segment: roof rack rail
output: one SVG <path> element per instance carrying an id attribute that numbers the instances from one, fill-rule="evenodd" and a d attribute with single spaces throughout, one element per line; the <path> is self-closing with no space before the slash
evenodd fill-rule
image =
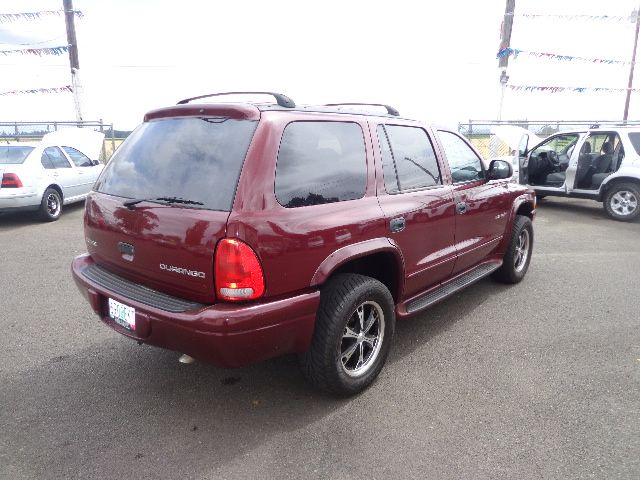
<path id="1" fill-rule="evenodd" d="M 233 95 L 253 95 L 257 94 L 274 96 L 278 105 L 283 107 L 290 108 L 295 108 L 296 106 L 295 102 L 291 99 L 283 94 L 271 92 L 260 92 L 252 91 L 250 92 L 230 92 L 216 93 L 198 96 L 185 99 L 181 100 L 176 103 L 179 105 L 186 104 L 194 100 L 211 97 Z"/>
<path id="2" fill-rule="evenodd" d="M 388 105 L 384 104 L 370 103 L 334 103 L 330 104 L 325 104 L 325 106 L 371 106 L 384 107 L 389 115 L 398 116 L 400 115 L 397 109 Z"/>

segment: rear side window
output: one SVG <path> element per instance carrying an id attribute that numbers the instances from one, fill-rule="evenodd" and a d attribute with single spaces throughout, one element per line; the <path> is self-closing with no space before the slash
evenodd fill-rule
<path id="1" fill-rule="evenodd" d="M 638 132 L 630 132 L 629 134 L 629 138 L 637 154 L 640 155 L 640 133 Z"/>
<path id="2" fill-rule="evenodd" d="M 53 167 L 53 169 L 64 168 L 72 168 L 71 165 L 62 152 L 58 147 L 49 147 L 44 149 L 41 162 L 45 168 L 49 169 Z"/>
<path id="3" fill-rule="evenodd" d="M 439 131 L 439 137 L 446 155 L 450 167 L 453 183 L 460 183 L 481 180 L 484 176 L 481 160 L 468 144 L 455 134 L 445 131 Z"/>
<path id="4" fill-rule="evenodd" d="M 63 148 L 66 153 L 77 167 L 88 167 L 93 166 L 93 162 L 85 155 L 81 152 L 74 148 L 65 146 L 61 148 Z"/>
<path id="5" fill-rule="evenodd" d="M 426 132 L 418 127 L 390 125 L 379 125 L 377 129 L 378 138 L 380 143 L 383 162 L 383 172 L 387 193 L 393 193 L 435 186 L 442 184 L 440 172 L 433 147 Z"/>
<path id="6" fill-rule="evenodd" d="M 22 164 L 25 160 L 34 147 L 26 146 L 0 146 L 0 164 Z"/>
<path id="7" fill-rule="evenodd" d="M 256 121 L 217 118 L 176 118 L 152 121 L 140 125 L 125 141 L 115 153 L 99 178 L 95 188 L 99 192 L 127 198 L 160 201 L 176 198 L 185 201 L 177 204 L 184 207 L 226 211 L 230 211 L 243 162 L 257 125 Z"/>
<path id="8" fill-rule="evenodd" d="M 359 124 L 346 122 L 307 122 L 300 121 L 291 123 L 285 128 L 281 142 L 277 161 L 275 187 L 276 198 L 281 205 L 291 208 L 351 200 L 363 197 L 365 192 L 367 167 L 363 132 Z"/>

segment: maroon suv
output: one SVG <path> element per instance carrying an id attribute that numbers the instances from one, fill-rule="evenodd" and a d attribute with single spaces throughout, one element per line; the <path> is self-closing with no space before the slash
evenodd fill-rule
<path id="1" fill-rule="evenodd" d="M 511 181 L 512 171 L 509 163 L 495 159 L 487 169 L 474 149 L 454 131 L 401 118 L 395 109 L 385 106 L 386 114 L 366 113 L 366 107 L 354 104 L 297 107 L 286 95 L 271 94 L 276 104 L 224 103 L 191 103 L 203 97 L 180 101 L 178 105 L 149 112 L 142 123 L 119 148 L 102 173 L 86 201 L 85 234 L 88 253 L 73 260 L 72 269 L 76 283 L 102 321 L 120 333 L 139 342 L 175 350 L 224 367 L 235 367 L 288 353 L 298 353 L 305 376 L 321 390 L 343 394 L 353 394 L 369 385 L 381 371 L 391 345 L 396 319 L 416 313 L 489 274 L 502 281 L 514 284 L 523 278 L 531 261 L 535 193 Z"/>

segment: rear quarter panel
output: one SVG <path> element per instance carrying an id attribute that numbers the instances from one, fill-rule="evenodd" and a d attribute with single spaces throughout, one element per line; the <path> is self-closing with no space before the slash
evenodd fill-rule
<path id="1" fill-rule="evenodd" d="M 234 204 L 227 226 L 227 236 L 238 238 L 248 243 L 256 252 L 264 270 L 266 290 L 265 297 L 276 297 L 311 288 L 314 275 L 323 261 L 339 249 L 348 245 L 386 236 L 385 222 L 375 194 L 375 171 L 369 133 L 365 117 L 360 120 L 333 114 L 303 114 L 296 116 L 289 112 L 264 112 L 245 161 L 236 193 Z M 296 121 L 345 121 L 358 123 L 363 131 L 367 160 L 367 186 L 364 198 L 348 201 L 294 208 L 285 208 L 278 203 L 274 191 L 276 163 L 281 136 L 287 124 Z"/>

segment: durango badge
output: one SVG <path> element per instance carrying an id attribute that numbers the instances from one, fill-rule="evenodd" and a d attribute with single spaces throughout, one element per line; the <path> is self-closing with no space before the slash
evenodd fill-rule
<path id="1" fill-rule="evenodd" d="M 204 279 L 206 276 L 205 272 L 197 271 L 165 264 L 160 262 L 160 269 L 163 270 L 178 273 L 180 274 Z"/>

